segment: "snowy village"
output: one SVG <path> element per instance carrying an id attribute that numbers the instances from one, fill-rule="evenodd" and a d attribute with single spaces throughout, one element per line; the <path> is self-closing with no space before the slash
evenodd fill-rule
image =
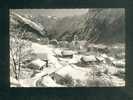
<path id="1" fill-rule="evenodd" d="M 115 9 L 107 8 L 109 9 L 95 8 L 91 9 L 86 9 L 10 9 L 10 26 L 9 30 L 10 34 L 10 87 L 72 87 L 120 87 L 125 86 L 125 68 L 126 64 L 125 59 L 125 18 L 124 9 L 117 8 Z"/>

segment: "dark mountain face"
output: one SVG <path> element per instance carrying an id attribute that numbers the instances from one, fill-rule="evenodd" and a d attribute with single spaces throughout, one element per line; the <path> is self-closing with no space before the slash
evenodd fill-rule
<path id="1" fill-rule="evenodd" d="M 58 40 L 63 40 L 72 41 L 74 35 L 77 34 L 78 35 L 81 31 L 84 25 L 85 20 L 85 16 L 83 15 L 81 16 L 75 16 L 69 17 L 65 17 L 56 21 L 56 22 L 53 26 L 52 30 L 50 30 L 50 35 L 52 38 L 56 38 Z"/>
<path id="2" fill-rule="evenodd" d="M 124 37 L 125 39 L 125 18 L 124 9 L 101 9 L 101 11 L 97 12 L 97 10 L 91 11 L 87 13 L 89 13 L 88 16 L 89 16 L 86 22 L 85 32 L 88 32 L 90 36 L 91 37 L 87 37 L 91 39 L 91 38 L 95 37 L 95 42 L 104 42 L 108 43 L 117 42 L 123 42 L 125 41 Z M 90 28 L 91 26 L 91 30 Z"/>
<path id="3" fill-rule="evenodd" d="M 87 40 L 91 42 L 100 43 L 100 42 L 104 43 L 123 42 L 125 41 L 125 20 L 124 9 L 90 9 L 87 14 L 80 16 L 78 16 L 66 17 L 56 21 L 56 22 L 53 26 L 49 33 L 52 38 L 56 38 L 58 40 L 65 40 L 69 41 L 73 40 L 73 36 L 76 34 L 78 36 L 79 40 Z"/>

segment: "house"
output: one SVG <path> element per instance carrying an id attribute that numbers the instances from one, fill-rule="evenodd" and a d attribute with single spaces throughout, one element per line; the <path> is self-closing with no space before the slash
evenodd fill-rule
<path id="1" fill-rule="evenodd" d="M 60 80 L 64 78 L 64 77 L 55 72 L 54 72 L 49 75 L 49 76 L 58 83 Z"/>
<path id="2" fill-rule="evenodd" d="M 43 77 L 41 81 L 42 84 L 46 87 L 66 87 L 64 86 L 56 83 L 56 81 L 55 81 L 48 75 L 44 77 Z"/>
<path id="3" fill-rule="evenodd" d="M 44 69 L 42 68 L 46 67 L 46 62 L 40 59 L 37 59 L 32 61 L 26 66 L 29 68 L 39 70 Z"/>

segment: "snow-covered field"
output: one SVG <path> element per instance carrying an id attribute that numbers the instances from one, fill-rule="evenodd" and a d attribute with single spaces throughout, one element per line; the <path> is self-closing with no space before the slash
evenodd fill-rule
<path id="1" fill-rule="evenodd" d="M 44 58 L 48 60 L 48 67 L 46 67 L 42 70 L 39 71 L 35 73 L 36 72 L 32 69 L 34 76 L 32 77 L 28 77 L 23 79 L 15 80 L 16 79 L 11 76 L 10 79 L 11 83 L 11 87 L 19 86 L 24 87 L 39 87 L 37 86 L 44 87 L 66 87 L 66 85 L 62 84 L 60 84 L 53 79 L 49 76 L 53 73 L 55 73 L 59 76 L 63 78 L 67 75 L 72 78 L 73 82 L 74 82 L 72 86 L 77 86 L 74 84 L 79 84 L 75 82 L 77 82 L 77 79 L 80 83 L 80 86 L 100 86 L 104 87 L 104 85 L 99 85 L 100 83 L 98 85 L 94 85 L 95 83 L 93 85 L 89 85 L 90 83 L 88 84 L 89 81 L 88 80 L 92 81 L 99 79 L 97 80 L 108 82 L 112 85 L 105 85 L 105 87 L 110 86 L 125 86 L 125 80 L 118 76 L 124 73 L 125 75 L 125 63 L 124 59 L 117 60 L 116 58 L 109 56 L 105 54 L 99 54 L 98 59 L 103 60 L 99 63 L 95 63 L 83 65 L 81 62 L 81 57 L 85 56 L 82 54 L 78 54 L 77 51 L 73 51 L 69 50 L 67 51 L 71 51 L 73 53 L 73 57 L 72 58 L 66 57 L 61 57 L 61 52 L 65 49 L 61 48 L 57 48 L 51 45 L 43 45 L 36 43 L 32 43 L 32 45 L 33 53 L 38 54 L 37 58 L 35 59 L 40 59 L 44 56 L 45 56 Z M 115 65 L 108 64 L 107 60 L 105 59 L 110 59 L 108 60 L 114 63 L 112 64 L 118 64 L 122 65 L 122 63 L 124 67 L 120 68 L 115 66 Z M 117 45 L 113 47 L 116 49 L 118 49 Z M 97 55 L 90 55 L 95 57 Z M 89 60 L 91 59 L 92 61 L 91 57 Z"/>

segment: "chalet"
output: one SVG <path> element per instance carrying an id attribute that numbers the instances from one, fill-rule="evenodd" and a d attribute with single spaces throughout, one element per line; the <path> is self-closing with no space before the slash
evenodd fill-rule
<path id="1" fill-rule="evenodd" d="M 95 56 L 93 55 L 89 55 L 91 56 L 84 56 L 80 58 L 82 59 L 80 59 L 82 63 L 87 64 L 92 64 L 93 62 L 97 62 L 97 60 Z"/>
<path id="2" fill-rule="evenodd" d="M 63 58 L 64 57 L 72 58 L 74 53 L 73 51 L 70 51 L 66 50 L 68 51 L 62 51 L 61 53 Z"/>
<path id="3" fill-rule="evenodd" d="M 41 60 L 42 59 L 38 59 L 31 61 L 27 66 L 27 67 L 32 69 L 41 70 L 45 67 L 46 67 L 46 62 Z"/>
<path id="4" fill-rule="evenodd" d="M 91 44 L 87 47 L 87 51 L 90 51 L 88 52 L 93 51 L 103 53 L 108 53 L 109 51 L 108 47 L 104 45 L 97 45 Z"/>
<path id="5" fill-rule="evenodd" d="M 56 81 L 55 81 L 48 75 L 42 78 L 40 83 L 42 83 L 39 85 L 42 85 L 46 87 L 66 87 L 62 85 L 56 83 Z"/>
<path id="6" fill-rule="evenodd" d="M 60 80 L 64 78 L 64 77 L 55 72 L 54 72 L 49 75 L 49 76 L 58 83 Z"/>

